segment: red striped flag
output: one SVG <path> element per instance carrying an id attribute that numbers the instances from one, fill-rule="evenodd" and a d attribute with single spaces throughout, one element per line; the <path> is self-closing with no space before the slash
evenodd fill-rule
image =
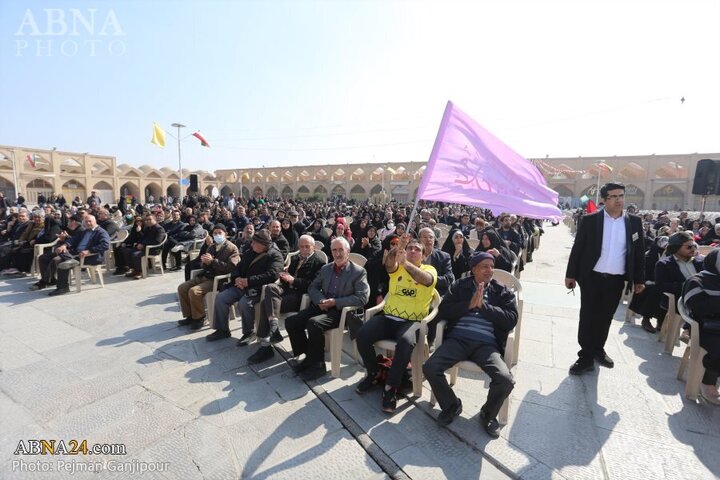
<path id="1" fill-rule="evenodd" d="M 197 131 L 192 134 L 192 135 L 198 139 L 200 140 L 201 144 L 203 147 L 207 147 L 209 148 L 210 146 L 206 139 L 201 135 L 199 131 Z"/>
<path id="2" fill-rule="evenodd" d="M 41 159 L 40 158 L 39 155 L 33 154 L 27 154 L 26 158 L 29 164 L 34 168 L 36 168 L 36 161 Z"/>

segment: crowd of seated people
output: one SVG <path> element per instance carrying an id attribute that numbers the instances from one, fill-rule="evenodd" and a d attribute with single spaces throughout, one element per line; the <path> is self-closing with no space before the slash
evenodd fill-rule
<path id="1" fill-rule="evenodd" d="M 473 302 L 473 308 L 452 314 L 444 307 L 445 319 L 461 327 L 448 345 L 470 342 L 483 353 L 468 357 L 491 370 L 497 378 L 492 400 L 482 411 L 484 429 L 495 435 L 497 409 L 512 388 L 512 374 L 497 368 L 496 352 L 485 348 L 490 341 L 496 350 L 515 323 L 507 292 L 487 282 L 487 268 L 513 271 L 513 253 L 527 252 L 527 261 L 532 261 L 533 236 L 542 234 L 542 222 L 506 214 L 495 216 L 483 209 L 426 203 L 412 222 L 409 205 L 249 199 L 188 197 L 182 204 L 126 205 L 113 211 L 95 204 L 76 208 L 8 211 L 7 219 L 0 227 L 0 264 L 5 269 L 28 269 L 28 260 L 18 250 L 58 238 L 58 244 L 48 248 L 39 261 L 42 276 L 34 290 L 56 284 L 56 291 L 67 292 L 67 273 L 92 242 L 94 262 L 101 261 L 118 230 L 128 230 L 127 239 L 113 246 L 117 273 L 140 279 L 146 246 L 164 244 L 156 249 L 164 264 L 172 253 L 175 271 L 185 268 L 186 278 L 178 287 L 183 317 L 178 323 L 191 329 L 204 328 L 207 316 L 204 298 L 211 289 L 214 276 L 230 274 L 229 284 L 214 298 L 212 331 L 207 337 L 210 342 L 230 338 L 229 308 L 236 303 L 243 327 L 238 346 L 258 345 L 249 362 L 263 363 L 274 355 L 274 344 L 281 340 L 279 321 L 281 314 L 297 312 L 285 321 L 296 361 L 295 370 L 308 380 L 324 375 L 324 332 L 337 326 L 344 306 L 360 312 L 398 294 L 398 272 L 417 273 L 420 285 L 431 286 L 444 298 Z M 679 298 L 683 282 L 701 269 L 692 250 L 704 223 L 698 223 L 698 233 L 681 230 L 694 220 L 659 219 L 648 228 L 648 267 L 655 273 L 657 292 L 672 291 Z M 408 325 L 428 309 L 423 301 L 413 318 L 386 312 L 359 336 L 369 361 L 367 343 L 386 334 L 401 341 Z M 442 424 L 447 424 L 461 411 L 461 403 L 446 391 L 438 377 L 432 387 L 441 391 Z M 395 371 L 382 404 L 385 410 L 392 411 L 397 398 Z M 663 271 L 662 254 L 671 255 L 683 279 Z M 485 336 L 462 336 L 462 328 L 472 331 L 477 321 Z M 349 260 L 351 251 L 367 259 L 363 267 Z M 425 371 L 434 375 L 444 364 L 435 359 Z M 654 237 L 657 231 L 672 239 L 666 245 Z M 310 306 L 300 311 L 302 296 L 308 294 Z M 428 341 L 432 343 L 435 332 L 434 324 L 428 329 Z M 661 302 L 651 315 L 663 316 Z M 316 253 L 323 248 L 329 264 Z M 408 341 L 400 353 L 404 355 L 413 343 Z M 449 358 L 457 358 L 459 352 L 443 353 Z M 88 233 L 104 230 L 108 237 Z M 191 279 L 191 270 L 202 271 Z M 700 238 L 710 240 L 707 230 Z M 416 272 L 431 272 L 429 278 Z"/>

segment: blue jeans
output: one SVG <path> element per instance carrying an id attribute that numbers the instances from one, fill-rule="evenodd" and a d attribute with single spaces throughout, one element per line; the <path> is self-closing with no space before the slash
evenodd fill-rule
<path id="1" fill-rule="evenodd" d="M 233 286 L 226 289 L 217 295 L 214 303 L 212 328 L 219 330 L 229 331 L 229 311 L 231 306 L 238 301 L 239 305 L 239 313 L 241 317 L 243 334 L 253 332 L 254 328 L 254 318 L 255 304 L 258 300 L 257 296 L 251 297 L 246 295 L 246 291 Z"/>

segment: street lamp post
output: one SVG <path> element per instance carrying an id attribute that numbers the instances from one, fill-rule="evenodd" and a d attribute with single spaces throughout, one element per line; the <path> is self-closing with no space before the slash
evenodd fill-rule
<path id="1" fill-rule="evenodd" d="M 14 192 L 14 196 L 12 200 L 15 201 L 18 195 L 18 185 L 17 170 L 15 156 L 15 149 L 10 150 L 11 154 L 11 158 L 8 159 L 12 161 L 12 168 Z M 6 159 L 9 158 L 3 155 L 1 155 Z"/>
<path id="2" fill-rule="evenodd" d="M 386 197 L 384 181 L 385 165 L 384 165 L 381 172 L 381 193 L 382 191 L 383 202 L 385 202 Z"/>
<path id="3" fill-rule="evenodd" d="M 181 146 L 180 129 L 187 127 L 180 123 L 172 123 L 171 126 L 177 128 L 178 132 L 177 136 L 178 154 L 178 158 L 179 168 L 178 172 L 179 176 L 179 203 L 182 203 L 184 197 L 183 193 L 182 176 L 182 167 L 181 150 Z"/>

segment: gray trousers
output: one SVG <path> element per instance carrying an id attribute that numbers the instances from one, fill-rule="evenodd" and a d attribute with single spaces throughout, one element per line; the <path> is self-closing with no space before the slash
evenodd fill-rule
<path id="1" fill-rule="evenodd" d="M 241 317 L 243 335 L 254 331 L 254 319 L 255 305 L 259 299 L 257 296 L 251 297 L 246 295 L 246 292 L 232 285 L 218 294 L 215 300 L 213 312 L 213 322 L 212 329 L 229 331 L 229 309 L 236 301 L 239 305 L 239 313 Z"/>
<path id="2" fill-rule="evenodd" d="M 488 418 L 496 418 L 505 399 L 510 395 L 515 383 L 509 370 L 496 346 L 487 344 L 479 344 L 471 341 L 455 338 L 446 338 L 443 342 L 423 366 L 423 371 L 442 410 L 451 409 L 457 402 L 457 397 L 450 386 L 444 372 L 460 361 L 468 360 L 477 364 L 491 378 L 490 387 L 485 405 L 482 407 Z"/>

